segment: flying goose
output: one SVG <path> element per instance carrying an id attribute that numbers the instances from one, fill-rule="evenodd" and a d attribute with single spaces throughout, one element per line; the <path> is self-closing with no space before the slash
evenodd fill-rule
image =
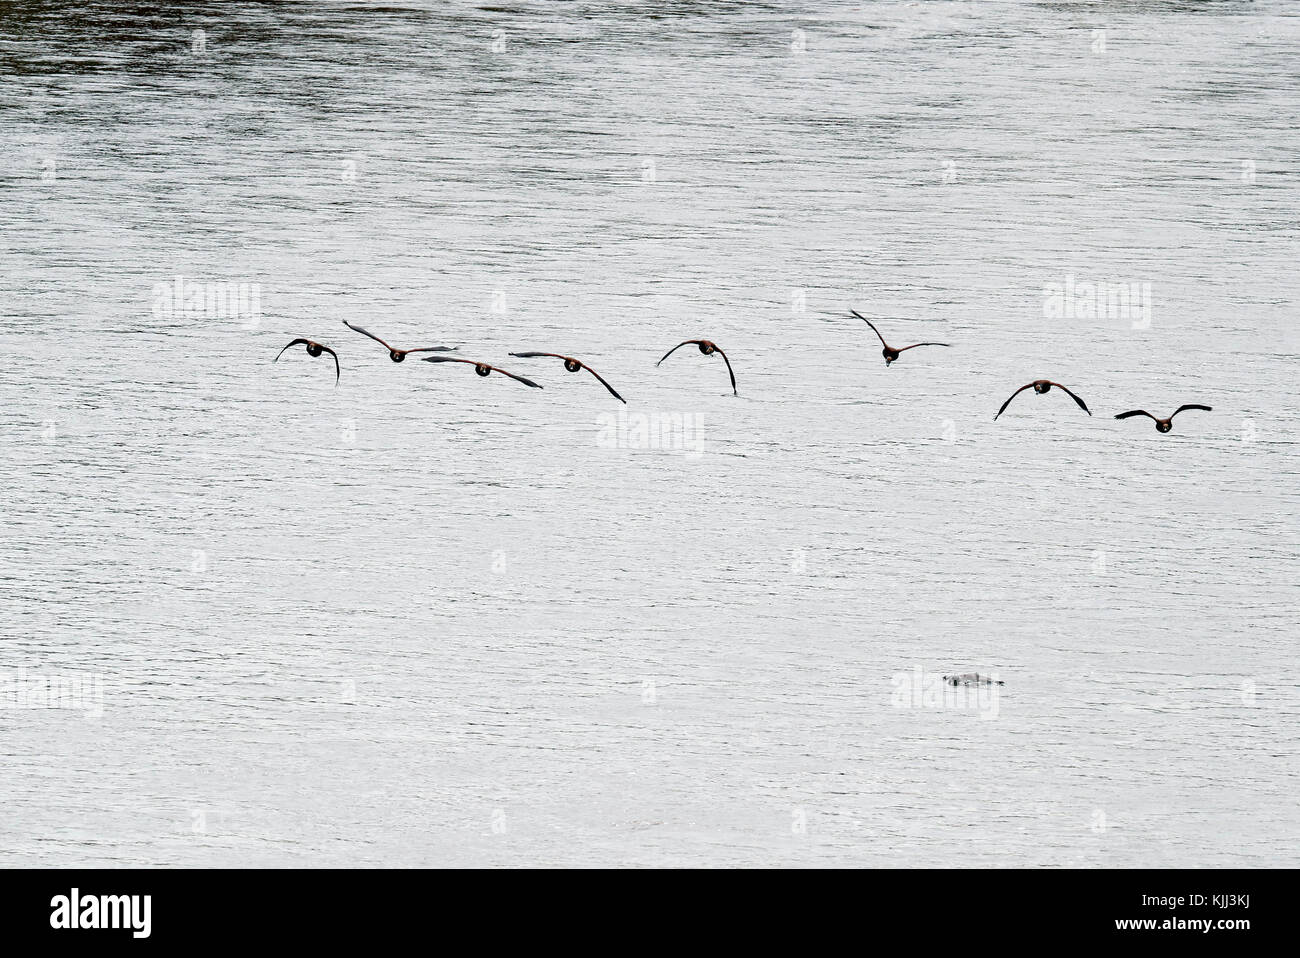
<path id="1" fill-rule="evenodd" d="M 712 342 L 707 340 L 687 340 L 670 349 L 656 364 L 657 367 L 674 352 L 683 346 L 693 344 L 697 345 L 702 354 L 709 355 L 715 352 L 722 356 L 727 366 L 733 389 L 733 395 L 738 395 L 734 373 L 724 352 Z"/>
<path id="2" fill-rule="evenodd" d="M 884 340 L 878 329 L 865 317 L 850 308 L 853 315 L 867 323 L 877 335 L 883 346 L 882 353 L 887 366 L 899 358 L 901 352 L 920 346 L 940 346 L 949 347 L 950 344 L 934 342 L 926 342 L 914 344 L 898 349 L 891 348 Z"/>
<path id="3" fill-rule="evenodd" d="M 337 354 L 332 349 L 314 341 L 304 338 L 296 338 L 283 348 L 272 362 L 276 362 L 290 348 L 300 344 L 305 345 L 307 354 L 314 358 L 318 358 L 323 352 L 327 352 L 333 357 L 336 367 L 336 386 L 340 377 L 340 372 Z"/>
<path id="4" fill-rule="evenodd" d="M 1031 387 L 1039 394 L 1046 394 L 1054 385 L 1072 397 L 1078 406 L 1091 416 L 1092 414 L 1082 399 L 1075 394 L 1066 387 L 1056 382 L 1045 380 L 1037 380 L 1022 386 L 1011 395 L 995 416 L 995 420 L 1000 416 L 1019 393 Z"/>
<path id="5" fill-rule="evenodd" d="M 1147 416 L 1155 421 L 1157 431 L 1161 433 L 1167 433 L 1171 431 L 1173 418 L 1184 410 L 1192 409 L 1206 411 L 1212 411 L 1212 407 L 1199 404 L 1183 404 L 1166 419 L 1160 419 L 1144 410 L 1133 410 L 1115 415 L 1116 420 L 1141 415 Z"/>
<path id="6" fill-rule="evenodd" d="M 362 328 L 343 320 L 344 325 L 378 342 L 389 350 L 390 359 L 396 363 L 402 362 L 408 353 L 425 352 L 442 352 L 454 350 L 458 347 L 451 347 L 439 346 L 400 350 L 391 346 L 377 336 Z"/>
<path id="7" fill-rule="evenodd" d="M 544 388 L 532 381 L 491 365 L 466 359 L 442 356 L 432 356 L 430 357 L 423 357 L 423 361 L 434 363 L 451 362 L 474 365 L 477 375 L 485 377 L 494 371 L 521 382 L 528 386 L 535 388 Z"/>
<path id="8" fill-rule="evenodd" d="M 513 352 L 508 355 L 513 357 L 526 358 L 544 357 L 559 358 L 563 360 L 565 369 L 570 372 L 577 372 L 584 368 L 593 375 L 608 391 L 613 396 L 626 404 L 626 402 L 612 386 L 590 367 L 577 359 L 559 354 L 544 352 Z"/>

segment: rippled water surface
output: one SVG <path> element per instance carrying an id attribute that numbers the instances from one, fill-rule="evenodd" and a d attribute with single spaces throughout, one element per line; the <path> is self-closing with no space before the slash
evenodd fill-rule
<path id="1" fill-rule="evenodd" d="M 1250 2 L 434 2 L 390 3 L 5 3 L 0 10 L 0 479 L 5 490 L 0 558 L 0 862 L 11 865 L 1297 865 L 1297 307 L 1300 296 L 1300 11 L 1285 0 Z M 256 316 L 170 310 L 161 291 L 175 282 L 256 286 Z M 1148 290 L 1149 313 L 1063 314 L 1051 294 L 1070 281 Z M 394 363 L 345 318 L 402 347 L 443 345 L 540 382 L 541 391 L 458 364 Z M 1007 683 L 977 700 L 907 694 L 908 684 L 954 671 L 992 673 Z M 32 691 L 61 678 L 84 679 L 83 697 L 43 709 Z M 1062 381 L 1088 401 L 1090 418 L 1059 391 L 1002 400 L 1037 377 Z M 623 407 L 590 376 L 520 349 L 579 356 L 629 400 Z M 889 366 L 856 308 L 895 345 L 937 339 Z M 1166 414 L 1185 402 L 1206 403 L 1161 436 L 1133 407 Z M 737 372 L 735 398 L 720 357 L 670 346 L 695 337 L 717 341 Z M 330 358 L 279 349 L 301 335 L 338 350 L 339 385 Z"/>

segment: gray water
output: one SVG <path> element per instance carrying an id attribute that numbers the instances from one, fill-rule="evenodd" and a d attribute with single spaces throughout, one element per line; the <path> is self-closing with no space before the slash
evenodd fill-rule
<path id="1" fill-rule="evenodd" d="M 1297 303 L 1300 299 L 1300 15 L 1288 0 L 1197 2 L 431 2 L 389 3 L 4 4 L 0 9 L 0 480 L 6 493 L 0 555 L 0 863 L 7 865 L 876 865 L 1297 866 Z M 257 316 L 168 314 L 154 288 L 176 278 L 257 286 Z M 1067 279 L 1149 291 L 1148 313 L 1057 316 L 1049 290 Z M 458 364 L 393 363 L 344 318 L 402 347 L 444 345 L 540 382 L 541 391 Z M 899 696 L 906 683 L 977 670 L 1006 682 L 979 698 Z M 583 358 L 629 401 L 625 408 L 587 374 L 507 354 L 530 348 Z M 848 308 L 872 318 L 893 345 L 937 339 L 886 368 L 874 335 Z M 1002 400 L 1037 377 L 1066 383 L 1089 403 L 1090 418 L 1059 391 Z M 668 348 L 692 337 L 716 340 L 736 368 L 736 398 L 719 357 Z M 276 352 L 301 335 L 339 351 L 341 382 L 328 358 Z M 1199 401 L 1162 436 L 1133 407 L 1163 414 Z M 81 691 L 41 708 L 40 688 L 75 679 Z"/>

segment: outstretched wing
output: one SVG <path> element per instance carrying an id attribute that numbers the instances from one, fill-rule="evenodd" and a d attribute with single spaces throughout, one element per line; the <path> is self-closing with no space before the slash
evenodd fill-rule
<path id="1" fill-rule="evenodd" d="M 1026 389 L 1030 388 L 1035 384 L 1031 383 L 1028 383 L 1017 390 L 1006 400 L 994 418 L 996 420 L 1005 410 L 1010 404 L 1014 398 Z"/>
<path id="2" fill-rule="evenodd" d="M 533 352 L 513 352 L 509 353 L 510 356 L 524 358 L 548 357 L 566 359 L 570 358 L 558 354 L 546 352 Z"/>
<path id="3" fill-rule="evenodd" d="M 733 386 L 733 395 L 738 395 L 738 392 L 736 388 L 736 382 L 732 368 L 726 355 L 721 349 L 715 345 L 714 348 L 717 353 L 722 356 L 727 366 L 732 386 Z"/>
<path id="4" fill-rule="evenodd" d="M 580 364 L 595 377 L 613 396 L 626 404 L 626 400 L 602 377 L 593 369 L 584 363 Z"/>
<path id="5" fill-rule="evenodd" d="M 1079 407 L 1091 416 L 1092 414 L 1082 399 L 1068 388 L 1058 383 L 1052 383 L 1072 397 Z"/>
<path id="6" fill-rule="evenodd" d="M 1124 419 L 1139 415 L 1154 419 L 1155 421 L 1156 417 L 1144 410 L 1132 410 L 1117 415 L 1113 418 L 1120 419 Z"/>
<path id="7" fill-rule="evenodd" d="M 438 347 L 426 347 L 404 350 L 403 352 L 409 353 L 426 352 L 444 352 L 455 351 L 459 348 L 457 347 L 436 346 Z"/>
<path id="8" fill-rule="evenodd" d="M 292 341 L 283 348 L 277 355 L 273 362 L 278 362 L 278 360 L 283 354 L 283 353 L 293 346 L 301 344 L 305 345 L 309 343 L 310 341 L 304 338 L 297 338 Z"/>
<path id="9" fill-rule="evenodd" d="M 341 373 L 338 357 L 334 350 L 327 346 L 321 345 L 321 349 L 325 352 L 329 353 L 333 358 L 336 366 L 336 385 L 338 384 Z"/>
<path id="10" fill-rule="evenodd" d="M 850 312 L 855 316 L 868 324 L 876 334 L 885 348 L 889 348 L 887 343 L 883 339 L 883 337 L 871 321 L 854 310 L 850 309 Z"/>
<path id="11" fill-rule="evenodd" d="M 701 340 L 687 340 L 670 349 L 656 364 L 657 367 L 659 365 L 665 360 L 675 351 L 685 345 L 698 344 L 702 342 Z"/>
<path id="12" fill-rule="evenodd" d="M 1185 410 L 1192 409 L 1206 411 L 1212 411 L 1212 407 L 1200 404 L 1184 404 L 1177 409 L 1171 416 L 1171 419 L 1179 413 Z"/>
<path id="13" fill-rule="evenodd" d="M 942 346 L 947 347 L 951 344 L 932 342 L 924 342 L 911 345 L 898 349 L 898 353 L 904 351 L 921 346 Z"/>
<path id="14" fill-rule="evenodd" d="M 351 329 L 360 333 L 368 337 L 384 346 L 392 352 L 393 348 L 388 344 L 377 336 L 362 328 L 344 320 L 343 323 Z"/>
<path id="15" fill-rule="evenodd" d="M 528 386 L 535 388 L 543 388 L 542 386 L 526 378 L 513 374 L 501 368 L 489 365 L 488 368 L 494 371 L 516 380 Z"/>

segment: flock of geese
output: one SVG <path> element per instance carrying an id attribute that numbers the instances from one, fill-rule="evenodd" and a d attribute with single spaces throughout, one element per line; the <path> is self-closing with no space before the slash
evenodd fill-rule
<path id="1" fill-rule="evenodd" d="M 529 351 L 509 353 L 514 358 L 552 358 L 561 360 L 568 372 L 576 372 L 585 369 L 617 399 L 625 403 L 625 399 L 601 376 L 580 360 L 559 353 Z M 443 355 L 421 357 L 422 361 L 434 363 L 460 363 L 474 366 L 476 374 L 485 377 L 495 372 L 534 388 L 544 388 L 536 382 L 487 363 Z M 344 326 L 375 341 L 388 350 L 390 359 L 397 364 L 403 361 L 409 353 L 444 353 L 456 351 L 457 347 L 439 346 L 398 349 L 367 330 L 344 320 Z M 1050 380 L 1036 380 L 1019 387 L 1003 404 L 993 418 L 997 419 L 1020 393 L 1031 388 L 1038 394 L 1046 394 L 1054 387 L 1061 389 L 1088 415 L 1092 415 L 1084 400 L 1064 385 Z M 713 341 L 702 339 L 686 340 L 673 347 L 657 362 L 656 367 L 683 346 L 694 345 L 706 356 L 716 353 L 722 357 L 727 368 L 734 394 L 738 395 L 734 371 L 725 353 Z M 1200 404 L 1183 404 L 1167 418 L 1162 419 L 1144 410 L 1138 409 L 1116 414 L 1115 419 L 1125 419 L 1136 416 L 1146 416 L 1154 421 L 1159 433 L 1171 432 L 1173 418 L 1186 409 L 1212 411 L 1212 407 Z M 924 342 L 896 348 L 890 346 L 872 322 L 854 310 L 849 310 L 854 316 L 866 322 L 881 342 L 883 357 L 887 366 L 898 360 L 903 352 L 923 346 L 950 346 L 946 343 Z M 341 376 L 338 354 L 332 349 L 318 342 L 302 337 L 291 340 L 277 355 L 274 362 L 293 346 L 303 345 L 310 357 L 317 358 L 328 352 L 334 360 L 336 368 L 336 386 Z"/>

